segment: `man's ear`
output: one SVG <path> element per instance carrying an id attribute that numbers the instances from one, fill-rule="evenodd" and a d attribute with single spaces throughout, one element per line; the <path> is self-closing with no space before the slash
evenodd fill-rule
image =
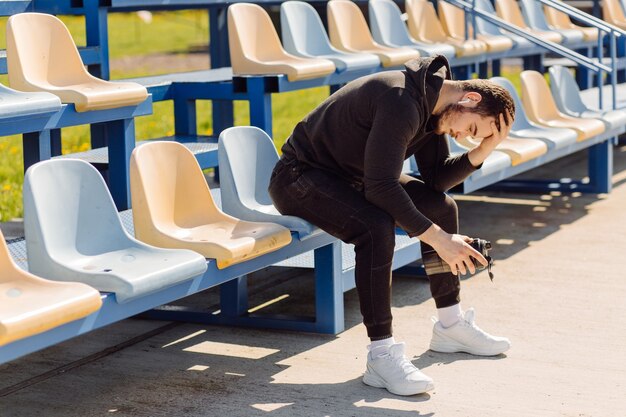
<path id="1" fill-rule="evenodd" d="M 474 107 L 481 101 L 482 97 L 478 92 L 466 92 L 458 103 L 459 104 L 463 105 L 465 107 L 472 108 Z"/>

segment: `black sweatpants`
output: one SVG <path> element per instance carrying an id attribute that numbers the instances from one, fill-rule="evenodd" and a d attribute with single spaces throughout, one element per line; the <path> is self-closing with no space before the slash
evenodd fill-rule
<path id="1" fill-rule="evenodd" d="M 391 269 L 395 243 L 395 221 L 388 213 L 369 202 L 361 191 L 346 181 L 325 171 L 303 165 L 294 160 L 287 160 L 283 158 L 277 164 L 272 174 L 269 191 L 276 207 L 283 215 L 292 215 L 305 219 L 338 239 L 355 245 L 356 262 L 355 277 L 362 316 L 370 339 L 378 340 L 392 336 L 391 291 Z M 448 233 L 458 233 L 458 210 L 455 201 L 444 193 L 431 189 L 420 180 L 404 174 L 399 180 L 418 210 Z M 459 303 L 460 285 L 458 276 L 450 273 L 429 276 L 431 293 L 438 309 Z M 430 246 L 421 243 L 422 251 L 430 250 Z"/>

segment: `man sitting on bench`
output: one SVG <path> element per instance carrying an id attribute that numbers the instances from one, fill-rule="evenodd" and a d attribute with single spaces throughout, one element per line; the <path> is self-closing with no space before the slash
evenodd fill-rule
<path id="1" fill-rule="evenodd" d="M 441 352 L 466 352 L 477 355 L 498 355 L 510 348 L 509 339 L 489 335 L 475 325 L 473 309 L 463 312 L 460 307 L 460 274 L 476 272 L 472 258 L 487 266 L 486 258 L 468 244 L 470 238 L 458 234 L 458 215 L 456 202 L 444 192 L 461 182 L 478 168 L 492 151 L 508 134 L 515 112 L 513 100 L 505 89 L 485 80 L 451 81 L 448 61 L 442 55 L 408 61 L 404 70 L 384 72 L 360 78 L 339 89 L 299 122 L 282 149 L 283 154 L 272 174 L 269 190 L 277 209 L 283 214 L 301 217 L 341 240 L 355 245 L 356 258 L 355 277 L 362 315 L 371 341 L 364 380 L 365 384 L 386 389 L 397 395 L 413 395 L 434 389 L 432 379 L 420 372 L 404 355 L 404 343 L 396 343 L 392 335 L 391 290 L 391 269 L 395 243 L 395 225 L 399 225 L 411 236 L 421 239 L 422 252 L 434 249 L 453 271 L 429 276 L 431 292 L 437 306 L 439 320 L 435 323 L 430 349 Z M 480 143 L 462 155 L 451 157 L 445 133 L 457 138 L 471 136 Z M 411 155 L 415 155 L 421 179 L 402 174 L 403 162 Z"/>

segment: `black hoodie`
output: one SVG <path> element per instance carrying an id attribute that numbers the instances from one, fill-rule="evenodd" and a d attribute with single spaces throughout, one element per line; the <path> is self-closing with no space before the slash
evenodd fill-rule
<path id="1" fill-rule="evenodd" d="M 443 55 L 411 60 L 405 64 L 405 70 L 384 72 L 360 78 L 346 85 L 330 96 L 299 122 L 281 150 L 286 159 L 296 159 L 306 165 L 328 171 L 351 183 L 362 187 L 366 199 L 390 214 L 410 236 L 416 236 L 426 231 L 432 222 L 418 211 L 399 182 L 404 160 L 414 154 L 420 174 L 425 183 L 435 190 L 446 191 L 461 182 L 476 169 L 469 161 L 467 153 L 451 157 L 446 138 L 433 132 L 431 115 L 438 98 L 444 78 L 450 79 L 450 71 L 447 59 Z"/>

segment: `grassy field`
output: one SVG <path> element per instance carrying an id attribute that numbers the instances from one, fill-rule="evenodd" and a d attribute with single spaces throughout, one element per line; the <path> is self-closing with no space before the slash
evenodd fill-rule
<path id="1" fill-rule="evenodd" d="M 208 17 L 206 11 L 178 11 L 165 13 L 154 13 L 150 23 L 141 20 L 136 13 L 122 13 L 109 15 L 110 52 L 112 64 L 111 78 L 116 79 L 171 72 L 168 60 L 184 60 L 191 53 L 208 50 Z M 0 222 L 22 216 L 22 195 L 23 169 L 21 136 L 3 137 L 0 143 Z M 328 95 L 328 87 L 275 95 L 273 103 L 274 117 L 274 138 L 281 144 L 287 137 L 296 122 Z M 136 119 L 136 132 L 138 140 L 173 134 L 173 110 L 171 102 L 155 103 L 153 115 Z M 87 126 L 63 129 L 63 153 L 70 153 L 89 149 L 89 130 Z M 202 134 L 212 134 L 211 115 L 211 102 L 201 100 L 198 104 L 198 132 Z M 83 17 L 65 16 L 61 18 L 68 27 L 77 45 L 85 45 L 85 32 Z M 249 124 L 248 102 L 235 102 L 235 124 L 240 125 Z M 149 65 L 133 65 L 133 57 L 166 53 L 159 61 L 164 64 L 156 67 Z M 6 17 L 0 20 L 0 31 L 5 32 Z M 6 75 L 1 75 L 0 81 L 7 86 L 8 80 Z M 5 49 L 5 37 L 0 39 L 0 48 Z"/>
<path id="2" fill-rule="evenodd" d="M 153 13 L 151 22 L 144 21 L 135 13 L 119 13 L 109 15 L 109 44 L 111 60 L 111 79 L 117 79 L 173 72 L 174 63 L 180 64 L 180 60 L 185 60 L 208 48 L 208 17 L 206 11 L 174 11 L 176 12 Z M 0 139 L 0 222 L 22 216 L 22 190 L 23 170 L 21 137 L 13 136 Z M 273 97 L 273 136 L 279 148 L 298 121 L 328 95 L 328 87 L 278 94 Z M 171 102 L 154 103 L 153 115 L 136 119 L 136 135 L 139 140 L 169 135 L 173 133 L 173 111 Z M 89 130 L 87 126 L 63 129 L 63 153 L 71 153 L 89 149 Z M 68 27 L 77 45 L 85 45 L 85 32 L 83 17 L 66 16 L 61 18 Z M 198 102 L 198 133 L 203 134 L 212 134 L 210 102 Z M 247 102 L 235 102 L 235 125 L 245 125 L 249 123 L 249 118 Z M 157 63 L 137 59 L 146 56 L 158 57 Z M 0 31 L 5 32 L 6 18 L 1 18 Z M 0 83 L 8 84 L 7 75 L 0 75 Z M 0 48 L 5 49 L 5 37 L 0 39 Z"/>

